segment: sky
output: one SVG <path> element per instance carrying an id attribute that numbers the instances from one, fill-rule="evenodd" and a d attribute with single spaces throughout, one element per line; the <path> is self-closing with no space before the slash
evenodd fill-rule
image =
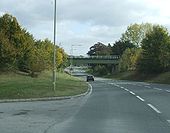
<path id="1" fill-rule="evenodd" d="M 111 43 L 112 44 L 121 37 L 121 34 L 125 32 L 126 28 L 131 24 L 138 23 L 143 23 L 147 22 L 155 24 L 160 24 L 167 27 L 170 32 L 170 10 L 169 6 L 170 4 L 170 0 L 57 0 L 57 42 L 68 54 L 81 55 L 86 55 L 86 54 L 91 46 L 98 42 L 101 42 L 105 44 Z M 8 13 L 16 17 L 19 22 L 21 26 L 28 30 L 36 39 L 43 39 L 48 38 L 53 42 L 53 18 L 54 4 L 54 0 L 0 0 L 0 13 L 1 17 L 4 13 Z M 73 47 L 73 51 L 71 53 L 71 47 Z"/>

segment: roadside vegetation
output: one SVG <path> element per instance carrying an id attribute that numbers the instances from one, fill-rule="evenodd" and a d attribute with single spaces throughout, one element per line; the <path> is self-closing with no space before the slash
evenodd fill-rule
<path id="1" fill-rule="evenodd" d="M 100 42 L 92 46 L 87 54 L 90 56 L 97 55 L 101 55 L 105 56 L 106 55 L 116 55 L 120 56 L 119 64 L 117 66 L 109 65 L 92 65 L 91 68 L 90 72 L 96 75 L 100 76 L 119 77 L 119 79 L 127 79 L 141 80 L 145 81 L 145 80 L 149 79 L 149 81 L 153 81 L 161 83 L 168 83 L 170 84 L 169 74 L 170 70 L 170 36 L 168 30 L 164 27 L 160 25 L 155 25 L 147 23 L 145 24 L 133 24 L 129 26 L 128 26 L 127 30 L 123 33 L 121 38 L 112 45 L 110 44 L 106 45 Z M 162 78 L 167 78 L 163 80 L 160 80 L 158 74 Z M 113 68 L 118 68 L 114 71 Z M 166 73 L 165 76 L 164 75 L 163 77 L 164 73 Z M 126 75 L 127 75 L 128 78 L 124 78 L 127 76 Z"/>
<path id="2" fill-rule="evenodd" d="M 128 71 L 124 72 L 121 72 L 115 73 L 111 75 L 106 75 L 102 77 L 109 78 L 120 80 L 126 80 L 135 81 L 146 82 L 157 83 L 166 84 L 170 84 L 170 72 L 164 72 L 157 74 L 149 74 L 143 73 L 143 74 L 135 72 L 136 71 Z"/>
<path id="3" fill-rule="evenodd" d="M 56 96 L 67 96 L 79 94 L 87 91 L 88 85 L 87 87 L 87 83 L 77 78 L 64 73 L 57 73 L 56 89 L 55 91 L 53 90 L 52 79 L 52 72 L 46 71 L 40 74 L 38 78 L 33 78 L 29 76 L 22 75 L 11 72 L 7 72 L 3 73 L 0 74 L 0 99 L 4 99 L 29 98 L 51 97 Z"/>
<path id="4" fill-rule="evenodd" d="M 36 40 L 33 36 L 32 34 L 31 34 L 19 24 L 16 18 L 11 15 L 7 14 L 4 14 L 0 19 L 0 71 L 12 71 L 16 70 L 28 73 L 31 77 L 35 77 L 43 71 L 52 69 L 52 65 L 53 65 L 52 61 L 53 55 L 53 43 L 49 40 L 48 39 L 42 40 Z M 61 69 L 65 67 L 67 63 L 67 55 L 64 51 L 63 49 L 56 45 L 56 49 L 57 53 L 56 55 L 57 69 Z"/>
<path id="5" fill-rule="evenodd" d="M 79 94 L 87 90 L 87 84 L 79 79 L 63 73 L 63 69 L 67 66 L 67 55 L 63 49 L 56 45 L 56 69 L 58 72 L 57 76 L 56 89 L 54 93 L 52 82 L 52 78 L 53 60 L 53 52 L 54 46 L 52 42 L 48 39 L 42 40 L 36 40 L 31 33 L 30 33 L 19 24 L 16 18 L 9 14 L 5 14 L 0 17 L 0 99 L 28 98 L 50 97 L 53 96 L 67 96 L 72 95 Z"/>

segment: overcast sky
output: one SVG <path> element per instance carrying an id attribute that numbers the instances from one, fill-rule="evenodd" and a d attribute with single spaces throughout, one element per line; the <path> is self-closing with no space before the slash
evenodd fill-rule
<path id="1" fill-rule="evenodd" d="M 58 0 L 57 15 L 58 19 L 57 42 L 61 44 L 61 48 L 62 46 L 69 55 L 70 53 L 71 45 L 75 45 L 74 46 L 73 54 L 80 55 L 85 55 L 89 49 L 90 46 L 97 42 L 109 43 L 113 43 L 120 38 L 121 34 L 125 31 L 128 25 L 135 23 L 142 23 L 148 22 L 157 24 L 161 24 L 167 27 L 170 32 L 170 0 Z M 43 39 L 48 38 L 53 41 L 53 10 L 54 0 L 0 0 L 0 15 L 7 13 L 11 14 L 17 18 L 22 27 L 26 28 L 29 32 L 33 34 L 36 39 Z"/>

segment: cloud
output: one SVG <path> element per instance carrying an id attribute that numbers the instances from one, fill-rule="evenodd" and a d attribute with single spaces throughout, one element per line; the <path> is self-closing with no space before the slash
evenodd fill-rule
<path id="1" fill-rule="evenodd" d="M 62 42 L 62 46 L 69 54 L 71 45 L 76 44 L 81 44 L 83 45 L 75 50 L 75 54 L 83 54 L 87 53 L 89 47 L 95 43 L 99 41 L 106 43 L 111 43 L 120 38 L 121 34 L 125 31 L 127 26 L 133 23 L 140 23 L 144 22 L 157 23 L 165 25 L 170 30 L 170 22 L 169 7 L 170 3 L 169 0 L 126 0 L 122 1 L 114 0 L 61 0 L 57 0 L 57 15 L 58 19 L 57 22 L 58 26 L 57 33 L 57 38 L 58 42 Z M 15 16 L 18 20 L 21 25 L 34 35 L 36 39 L 41 39 L 48 38 L 53 40 L 53 8 L 54 0 L 0 0 L 0 15 L 5 13 L 9 13 Z"/>
<path id="2" fill-rule="evenodd" d="M 97 0 L 99 1 L 93 0 L 89 1 L 85 0 L 70 0 L 68 3 L 68 0 L 63 0 L 58 4 L 60 4 L 59 9 L 59 19 L 62 20 L 70 20 L 77 21 L 83 23 L 89 23 L 89 22 L 94 25 L 103 25 L 114 26 L 121 26 L 125 24 L 133 22 L 136 16 L 133 15 L 133 12 L 138 12 L 140 13 L 147 10 L 144 4 L 139 5 L 139 4 L 132 2 L 130 2 L 126 0 L 122 2 L 115 0 Z"/>

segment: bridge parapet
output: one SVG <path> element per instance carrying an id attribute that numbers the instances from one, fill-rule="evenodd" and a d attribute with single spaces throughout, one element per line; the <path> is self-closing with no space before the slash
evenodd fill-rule
<path id="1" fill-rule="evenodd" d="M 110 59 L 108 60 L 113 59 L 118 59 L 121 57 L 117 55 L 112 55 L 110 56 L 69 56 L 69 59 L 105 59 L 107 60 Z"/>

